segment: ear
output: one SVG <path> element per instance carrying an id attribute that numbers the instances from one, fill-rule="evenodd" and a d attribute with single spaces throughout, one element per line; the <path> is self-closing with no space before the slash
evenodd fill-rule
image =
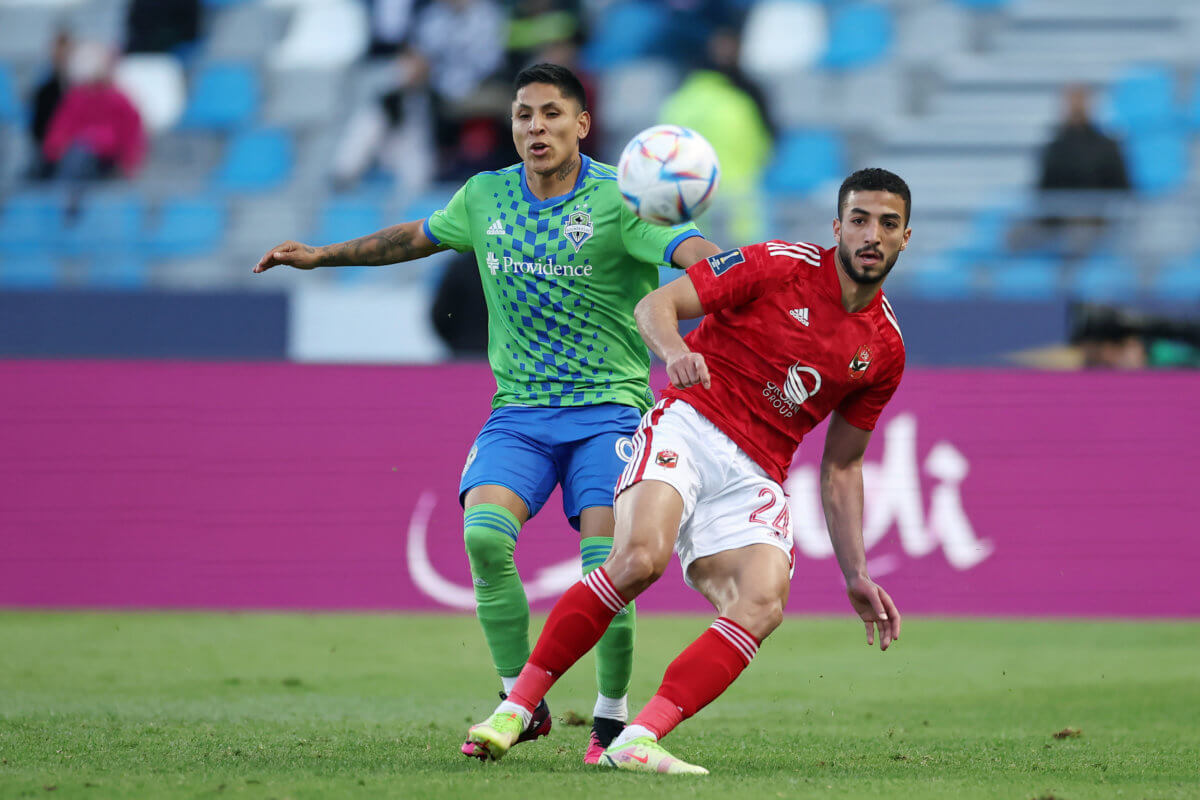
<path id="1" fill-rule="evenodd" d="M 586 111 L 582 111 L 579 115 L 577 122 L 578 139 L 582 139 L 586 138 L 590 130 L 591 122 L 590 112 Z"/>
<path id="2" fill-rule="evenodd" d="M 911 228 L 907 228 L 904 232 L 902 243 L 899 249 L 902 251 L 906 249 L 912 232 Z"/>
<path id="3" fill-rule="evenodd" d="M 832 226 L 834 239 L 837 244 L 840 244 L 840 234 L 841 226 L 840 219 L 834 218 Z"/>

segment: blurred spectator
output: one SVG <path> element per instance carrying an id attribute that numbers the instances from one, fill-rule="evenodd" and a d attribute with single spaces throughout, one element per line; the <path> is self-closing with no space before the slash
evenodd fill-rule
<path id="1" fill-rule="evenodd" d="M 70 35 L 65 31 L 59 31 L 55 38 L 51 57 L 50 72 L 37 87 L 33 95 L 30 134 L 36 148 L 36 159 L 31 169 L 31 177 L 38 180 L 47 178 L 53 173 L 53 167 L 43 154 L 42 149 L 54 114 L 61 102 L 68 88 L 67 68 L 72 45 Z"/>
<path id="2" fill-rule="evenodd" d="M 130 53 L 149 52 L 178 54 L 181 47 L 195 42 L 199 35 L 200 13 L 200 0 L 132 0 L 127 10 L 125 51 Z"/>
<path id="3" fill-rule="evenodd" d="M 43 154 L 52 167 L 54 176 L 66 183 L 71 190 L 72 206 L 77 209 L 80 192 L 87 181 L 110 177 L 118 173 L 131 177 L 141 164 L 146 154 L 146 137 L 139 114 L 133 104 L 112 82 L 113 54 L 107 47 L 96 43 L 80 43 L 73 48 L 69 59 L 68 76 L 71 86 L 51 119 L 43 147 Z"/>
<path id="4" fill-rule="evenodd" d="M 491 159 L 504 140 L 497 130 L 508 108 L 508 89 L 486 84 L 503 64 L 504 15 L 492 0 L 438 0 L 418 10 L 410 41 L 395 60 L 395 87 L 352 115 L 334 157 L 333 179 L 339 189 L 353 187 L 376 162 L 398 175 L 406 193 L 418 193 L 436 178 L 454 180 L 463 173 L 477 171 L 476 161 Z"/>
<path id="5" fill-rule="evenodd" d="M 1106 230 L 1111 213 L 1106 213 L 1113 197 L 1095 193 L 1128 193 L 1130 183 L 1119 144 L 1099 129 L 1091 115 L 1089 90 L 1083 86 L 1069 86 L 1064 93 L 1064 121 L 1042 152 L 1039 184 L 1041 208 L 1034 245 L 1050 247 L 1069 256 L 1084 255 Z"/>
<path id="6" fill-rule="evenodd" d="M 437 287 L 431 310 L 431 320 L 435 331 L 449 348 L 455 357 L 483 357 L 487 355 L 488 341 L 488 314 L 477 262 L 473 254 L 455 254 L 443 272 Z"/>
<path id="7" fill-rule="evenodd" d="M 757 241 L 764 238 L 765 213 L 759 188 L 763 172 L 769 161 L 775 136 L 774 126 L 762 92 L 739 68 L 740 33 L 730 28 L 718 28 L 707 40 L 705 65 L 688 74 L 679 88 L 666 99 L 660 113 L 660 121 L 695 129 L 713 145 L 721 164 L 721 184 L 713 206 L 713 224 L 724 227 L 725 231 L 712 233 L 720 241 Z"/>
<path id="8" fill-rule="evenodd" d="M 389 56 L 396 55 L 406 43 L 411 31 L 416 10 L 420 3 L 416 0 L 370 0 L 370 36 L 371 42 L 369 51 L 372 56 Z"/>
<path id="9" fill-rule="evenodd" d="M 567 65 L 561 60 L 546 57 L 548 50 L 564 47 L 576 48 L 583 42 L 582 9 L 579 0 L 517 0 L 513 3 L 508 23 L 508 70 L 512 75 L 535 63 L 553 63 Z"/>
<path id="10" fill-rule="evenodd" d="M 1079 304 L 1071 308 L 1071 344 L 1079 348 L 1084 368 L 1107 368 L 1120 369 L 1200 367 L 1200 322 L 1193 320 L 1180 320 L 1160 315 L 1146 314 L 1101 305 Z"/>

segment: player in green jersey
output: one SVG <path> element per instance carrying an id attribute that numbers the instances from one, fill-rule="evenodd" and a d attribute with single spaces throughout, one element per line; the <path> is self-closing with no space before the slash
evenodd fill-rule
<path id="1" fill-rule="evenodd" d="M 505 692 L 529 658 L 529 605 L 512 558 L 520 527 L 542 507 L 555 485 L 562 485 L 564 513 L 581 535 L 582 566 L 587 573 L 604 561 L 613 543 L 612 490 L 629 454 L 629 438 L 653 398 L 648 385 L 649 356 L 634 323 L 633 308 L 656 284 L 661 263 L 685 267 L 721 251 L 690 224 L 673 228 L 652 225 L 634 216 L 621 200 L 613 168 L 581 155 L 579 145 L 592 125 L 584 90 L 576 76 L 562 66 L 542 64 L 521 71 L 514 83 L 511 131 L 521 164 L 473 176 L 429 219 L 402 223 L 358 239 L 319 248 L 291 241 L 270 249 L 253 270 L 259 273 L 279 264 L 306 270 L 321 266 L 382 265 L 421 258 L 448 248 L 475 253 L 489 311 L 489 359 L 497 384 L 492 413 L 470 450 L 460 486 L 466 547 L 475 588 L 478 616 Z M 593 763 L 626 721 L 634 632 L 633 604 L 615 619 L 597 648 L 598 698 L 585 762 Z M 523 742 L 550 732 L 550 714 L 543 704 L 522 736 Z M 468 742 L 462 752 L 482 759 L 488 755 Z"/>

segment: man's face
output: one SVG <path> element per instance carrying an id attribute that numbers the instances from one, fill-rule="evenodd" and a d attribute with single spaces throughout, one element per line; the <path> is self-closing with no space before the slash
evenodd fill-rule
<path id="1" fill-rule="evenodd" d="M 833 224 L 839 264 L 852 280 L 860 284 L 879 284 L 894 267 L 900 253 L 907 245 L 911 232 L 905 225 L 904 200 L 898 195 L 884 191 L 850 191 L 847 196 L 839 218 Z"/>
<path id="2" fill-rule="evenodd" d="M 512 130 L 515 147 L 529 171 L 539 174 L 552 173 L 577 157 L 579 150 L 579 140 L 585 137 L 590 127 L 590 114 L 581 110 L 575 100 L 564 98 L 558 88 L 550 84 L 530 83 L 519 90 L 512 106 Z"/>

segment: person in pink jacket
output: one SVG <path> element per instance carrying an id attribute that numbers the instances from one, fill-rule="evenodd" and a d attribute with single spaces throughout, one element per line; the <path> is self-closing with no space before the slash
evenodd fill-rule
<path id="1" fill-rule="evenodd" d="M 72 85 L 52 117 L 43 147 L 43 155 L 53 167 L 55 176 L 68 184 L 76 201 L 83 182 L 118 174 L 131 178 L 143 162 L 147 148 L 147 140 L 140 115 L 131 101 L 112 81 L 112 55 L 104 46 L 89 43 L 79 45 L 72 53 L 68 70 Z"/>

